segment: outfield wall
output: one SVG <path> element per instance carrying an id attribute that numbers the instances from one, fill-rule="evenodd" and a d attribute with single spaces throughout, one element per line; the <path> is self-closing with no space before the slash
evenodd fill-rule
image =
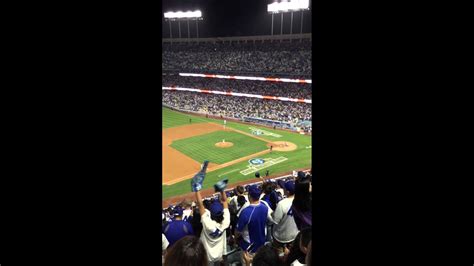
<path id="1" fill-rule="evenodd" d="M 265 125 L 258 123 L 252 123 L 241 120 L 234 118 L 222 116 L 216 116 L 198 112 L 180 109 L 162 103 L 162 106 L 173 110 L 181 112 L 199 116 L 209 118 L 222 120 L 226 120 L 240 123 L 249 125 L 265 127 L 266 128 L 273 129 L 273 127 Z M 282 130 L 294 133 L 297 133 L 298 131 L 288 129 L 279 127 L 277 127 L 278 130 Z M 311 136 L 313 134 L 306 132 L 304 132 L 304 136 L 305 135 Z"/>

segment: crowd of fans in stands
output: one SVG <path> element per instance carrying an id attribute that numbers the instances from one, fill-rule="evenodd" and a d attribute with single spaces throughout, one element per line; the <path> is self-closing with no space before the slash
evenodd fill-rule
<path id="1" fill-rule="evenodd" d="M 218 71 L 222 72 L 229 71 L 235 72 L 272 73 L 285 73 L 305 75 L 311 75 L 311 65 L 312 55 L 310 42 L 301 42 L 283 43 L 277 42 L 255 43 L 251 42 L 247 43 L 215 43 L 209 42 L 196 44 L 164 45 L 162 55 L 162 69 L 167 69 L 195 71 Z"/>
<path id="2" fill-rule="evenodd" d="M 190 77 L 186 77 L 175 75 L 164 75 L 162 78 L 162 85 L 168 87 L 174 86 L 179 87 L 216 90 L 221 91 L 229 91 L 241 93 L 256 94 L 260 95 L 284 97 L 304 99 L 311 99 L 312 95 L 311 84 L 274 82 L 262 81 L 235 80 L 211 78 Z"/>
<path id="3" fill-rule="evenodd" d="M 255 98 L 242 97 L 210 94 L 205 94 L 196 92 L 176 91 L 168 91 L 164 90 L 162 93 L 162 103 L 168 106 L 183 110 L 205 113 L 211 115 L 240 119 L 244 117 L 252 117 L 294 123 L 305 120 L 312 121 L 311 104 L 280 101 L 276 100 L 267 100 Z"/>
<path id="4" fill-rule="evenodd" d="M 186 200 L 175 206 L 163 209 L 162 216 L 162 258 L 165 265 L 221 265 L 225 262 L 229 265 L 292 265 L 311 265 L 312 233 L 312 178 L 311 173 L 298 172 L 294 178 L 276 180 L 265 180 L 259 184 L 235 187 L 230 193 L 222 191 L 215 197 L 202 199 L 200 191 L 194 192 L 194 201 Z"/>

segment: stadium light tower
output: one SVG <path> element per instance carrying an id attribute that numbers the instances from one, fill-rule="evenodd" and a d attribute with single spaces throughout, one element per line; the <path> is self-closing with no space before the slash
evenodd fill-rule
<path id="1" fill-rule="evenodd" d="M 302 16 L 301 17 L 301 26 L 300 33 L 302 33 L 303 17 L 303 11 L 309 9 L 309 0 L 291 0 L 288 2 L 289 1 L 283 2 L 275 2 L 271 4 L 268 5 L 267 8 L 268 13 L 271 13 L 272 17 L 271 35 L 273 35 L 273 20 L 274 14 L 282 13 L 281 14 L 281 29 L 280 34 L 282 34 L 283 24 L 283 13 L 290 12 L 291 12 L 290 33 L 291 35 L 292 33 L 293 16 L 293 12 L 300 11 L 301 11 Z"/>
<path id="2" fill-rule="evenodd" d="M 165 21 L 166 19 L 169 23 L 170 27 L 170 38 L 172 38 L 172 29 L 171 22 L 174 21 L 178 21 L 179 38 L 181 38 L 181 34 L 180 21 L 186 21 L 187 25 L 188 39 L 190 38 L 189 21 L 190 20 L 195 20 L 196 22 L 197 37 L 199 37 L 198 28 L 198 20 L 202 20 L 202 13 L 199 9 L 194 11 L 190 11 L 184 12 L 180 11 L 174 12 L 165 12 L 164 15 Z"/>

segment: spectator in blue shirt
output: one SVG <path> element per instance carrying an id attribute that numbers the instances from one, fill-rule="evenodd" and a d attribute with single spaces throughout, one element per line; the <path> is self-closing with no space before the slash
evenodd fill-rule
<path id="1" fill-rule="evenodd" d="M 173 220 L 164 228 L 164 232 L 163 232 L 167 239 L 169 243 L 169 247 L 171 247 L 175 242 L 184 237 L 188 235 L 194 235 L 194 233 L 192 227 L 190 223 L 182 220 L 183 213 L 183 209 L 179 206 L 177 206 L 173 211 L 175 216 L 174 220 Z"/>
<path id="2" fill-rule="evenodd" d="M 261 194 L 261 190 L 255 185 L 248 188 L 250 205 L 243 210 L 240 215 L 237 223 L 236 234 L 237 239 L 241 238 L 239 241 L 239 245 L 244 251 L 248 248 L 250 244 L 254 244 L 253 248 L 248 251 L 251 253 L 255 253 L 260 247 L 264 245 L 266 237 L 266 226 L 268 214 L 268 208 L 265 204 L 261 203 L 259 199 Z"/>

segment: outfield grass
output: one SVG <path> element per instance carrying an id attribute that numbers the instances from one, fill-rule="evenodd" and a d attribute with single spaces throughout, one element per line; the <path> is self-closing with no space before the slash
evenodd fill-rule
<path id="1" fill-rule="evenodd" d="M 177 150 L 199 162 L 203 162 L 204 160 L 208 160 L 213 163 L 222 164 L 268 149 L 265 142 L 233 131 L 217 131 L 211 133 L 174 141 L 170 146 Z M 220 142 L 225 139 L 226 142 L 230 142 L 234 144 L 232 147 L 224 148 L 215 147 L 216 142 Z"/>
<path id="2" fill-rule="evenodd" d="M 192 123 L 198 123 L 207 122 L 199 117 L 189 115 L 181 113 L 175 112 L 167 108 L 162 108 L 162 128 L 169 128 L 178 126 L 183 125 L 189 125 L 189 119 L 192 119 Z"/>
<path id="3" fill-rule="evenodd" d="M 261 170 L 261 173 L 268 169 L 271 175 L 284 173 L 299 168 L 311 167 L 311 149 L 308 147 L 311 146 L 311 136 L 308 136 L 282 130 L 275 130 L 254 125 L 243 124 L 227 121 L 227 126 L 236 129 L 246 132 L 251 133 L 250 127 L 259 128 L 263 130 L 281 135 L 281 138 L 262 135 L 258 137 L 271 141 L 286 141 L 294 143 L 299 147 L 296 150 L 288 152 L 278 152 L 274 151 L 270 154 L 262 156 L 263 159 L 271 157 L 274 158 L 281 156 L 288 158 L 288 160 Z M 247 166 L 249 162 L 245 161 L 231 166 L 208 173 L 207 174 L 203 184 L 203 189 L 212 188 L 215 183 L 225 177 L 229 178 L 229 186 L 233 183 L 255 178 L 253 173 L 245 176 L 238 172 L 244 170 Z M 163 108 L 163 123 L 170 124 L 167 120 L 171 118 L 174 119 L 178 118 L 185 121 L 185 124 L 189 122 L 189 117 L 192 117 L 193 121 L 200 122 L 211 122 L 223 124 L 223 120 L 205 118 L 184 114 Z M 172 185 L 163 185 L 163 198 L 166 198 L 191 192 L 190 191 L 190 180 L 186 180 Z"/>

